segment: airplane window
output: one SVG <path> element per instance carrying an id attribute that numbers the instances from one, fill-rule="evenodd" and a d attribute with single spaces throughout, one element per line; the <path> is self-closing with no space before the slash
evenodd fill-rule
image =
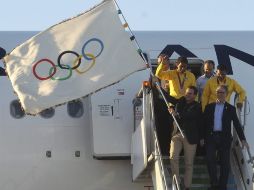
<path id="1" fill-rule="evenodd" d="M 21 106 L 20 102 L 17 100 L 13 100 L 10 105 L 10 113 L 14 118 L 19 119 L 23 117 L 24 117 L 25 113 Z"/>
<path id="2" fill-rule="evenodd" d="M 48 108 L 50 109 L 43 110 L 40 114 L 40 116 L 47 119 L 50 118 L 54 116 L 55 110 L 52 108 Z"/>
<path id="3" fill-rule="evenodd" d="M 75 101 L 68 102 L 67 107 L 68 113 L 71 117 L 75 118 L 79 118 L 83 115 L 84 111 L 83 105 L 81 101 L 79 100 L 73 100 Z"/>

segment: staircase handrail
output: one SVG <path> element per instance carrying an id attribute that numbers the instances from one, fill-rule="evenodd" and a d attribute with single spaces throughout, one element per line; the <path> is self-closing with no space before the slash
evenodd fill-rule
<path id="1" fill-rule="evenodd" d="M 246 124 L 246 120 L 245 116 L 247 111 L 246 107 L 247 105 L 247 97 L 246 97 L 243 103 L 244 105 L 244 110 L 243 108 L 244 114 L 243 112 L 244 116 L 244 121 L 241 120 L 241 113 L 243 111 L 239 108 L 237 108 L 237 112 L 238 118 L 242 127 L 244 128 Z M 250 148 L 251 147 L 247 147 L 247 152 L 249 159 L 248 158 L 247 162 L 252 164 L 252 168 L 254 168 L 254 158 L 251 153 Z M 234 100 L 235 101 L 234 104 L 236 105 L 237 100 L 239 97 L 238 93 L 237 95 L 236 93 Z M 238 134 L 236 133 L 239 143 L 240 142 Z M 253 175 L 253 179 L 254 181 L 254 177 Z"/>
<path id="2" fill-rule="evenodd" d="M 243 128 L 243 130 L 246 124 L 247 107 L 247 97 L 245 97 L 245 99 L 243 103 L 244 107 L 243 110 L 243 115 L 244 117 L 242 122 L 241 115 L 242 109 L 238 108 L 237 109 L 237 115 L 240 123 Z M 250 164 L 251 164 L 251 165 L 254 170 L 254 158 L 251 153 L 250 148 L 251 147 L 248 147 L 246 148 L 248 157 L 247 163 Z M 238 100 L 239 96 L 240 95 L 236 94 L 234 100 L 234 104 L 237 108 L 236 104 L 237 100 Z M 235 135 L 236 133 L 237 141 L 240 142 L 240 146 L 242 146 L 240 139 L 237 133 L 234 128 Z M 254 182 L 254 172 L 252 175 L 252 182 Z"/>
<path id="3" fill-rule="evenodd" d="M 153 156 L 157 158 L 154 159 L 159 159 L 160 166 L 162 173 L 162 179 L 164 183 L 164 186 L 165 190 L 169 190 L 168 187 L 166 178 L 165 173 L 165 172 L 162 159 L 160 147 L 157 134 L 155 127 L 155 121 L 154 108 L 153 95 L 151 92 L 150 96 L 151 95 L 150 101 L 151 105 L 151 111 L 153 120 L 151 128 L 152 132 L 154 137 L 155 147 L 157 150 L 158 154 L 154 154 L 153 152 Z"/>
<path id="4" fill-rule="evenodd" d="M 177 175 L 173 175 L 172 184 L 172 190 L 176 190 L 180 190 L 180 188 L 178 180 L 176 176 Z M 176 189 L 175 188 L 176 186 Z"/>

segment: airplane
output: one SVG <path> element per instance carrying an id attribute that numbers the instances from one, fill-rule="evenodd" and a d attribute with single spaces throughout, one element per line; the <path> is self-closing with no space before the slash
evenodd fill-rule
<path id="1" fill-rule="evenodd" d="M 230 70 L 230 77 L 235 78 L 248 93 L 242 111 L 238 111 L 250 150 L 241 149 L 236 134 L 233 139 L 231 154 L 231 171 L 228 189 L 246 190 L 254 189 L 253 164 L 254 142 L 253 135 L 254 114 L 252 110 L 254 102 L 254 94 L 252 80 L 254 61 L 253 31 L 135 31 L 135 36 L 150 66 L 148 69 L 134 73 L 120 82 L 80 99 L 69 102 L 64 105 L 47 109 L 36 116 L 26 115 L 20 105 L 19 101 L 12 88 L 8 76 L 2 73 L 0 77 L 1 95 L 0 104 L 1 110 L 0 119 L 2 123 L 0 127 L 0 190 L 71 190 L 113 190 L 118 189 L 125 190 L 129 189 L 138 190 L 158 190 L 179 189 L 179 185 L 175 177 L 171 175 L 167 157 L 161 155 L 159 139 L 163 134 L 159 134 L 156 119 L 160 113 L 154 113 L 155 95 L 149 84 L 144 82 L 149 80 L 157 65 L 157 57 L 161 52 L 169 55 L 172 66 L 178 56 L 186 56 L 189 61 L 189 69 L 197 76 L 201 75 L 203 60 L 212 59 L 218 64 L 225 64 Z M 1 31 L 0 36 L 0 46 L 8 52 L 39 32 L 33 31 Z M 197 156 L 194 170 L 193 189 L 205 189 L 210 186 L 203 156 Z M 144 93 L 140 98 L 136 97 L 141 87 Z M 234 104 L 237 97 L 232 96 L 230 103 Z M 2 62 L 0 67 L 5 68 Z"/>

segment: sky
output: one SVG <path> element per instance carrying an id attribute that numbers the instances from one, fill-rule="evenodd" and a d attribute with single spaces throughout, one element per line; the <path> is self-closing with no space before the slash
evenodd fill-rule
<path id="1" fill-rule="evenodd" d="M 131 29 L 134 31 L 140 30 L 145 31 L 157 30 L 161 31 L 176 30 L 254 30 L 254 13 L 253 9 L 254 5 L 254 0 L 170 0 L 117 0 L 118 3 Z M 89 9 L 95 5 L 101 2 L 101 0 L 61 0 L 43 0 L 39 1 L 31 0 L 2 0 L 0 4 L 1 9 L 0 14 L 0 31 L 42 31 L 55 24 L 60 22 L 65 19 L 72 17 Z"/>

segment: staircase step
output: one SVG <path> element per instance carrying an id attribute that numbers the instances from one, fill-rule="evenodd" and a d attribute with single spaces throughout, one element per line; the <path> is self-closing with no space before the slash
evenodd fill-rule
<path id="1" fill-rule="evenodd" d="M 206 161 L 204 157 L 200 156 L 198 157 L 196 157 L 194 161 L 193 171 L 193 175 L 192 186 L 191 190 L 207 190 L 208 187 L 210 187 L 210 181 L 207 168 Z M 234 178 L 231 173 L 229 176 L 228 186 L 227 184 L 227 190 L 237 190 L 237 189 Z M 184 157 L 182 156 L 180 156 L 179 161 L 179 167 L 180 177 L 183 178 L 184 176 L 185 167 L 184 164 Z M 170 171 L 170 160 L 165 158 L 164 157 L 163 161 L 165 168 L 167 168 L 168 171 Z M 217 166 L 218 174 L 219 176 L 219 165 Z"/>
<path id="2" fill-rule="evenodd" d="M 194 166 L 193 171 L 194 174 L 198 173 L 196 174 L 202 173 L 200 174 L 207 173 L 207 168 L 206 167 L 202 167 Z M 183 167 L 179 167 L 179 171 L 180 173 L 184 173 L 185 170 L 184 165 Z"/>
<path id="3" fill-rule="evenodd" d="M 193 172 L 193 177 L 196 178 L 209 178 L 208 174 L 207 169 L 206 167 L 194 167 Z M 179 167 L 180 176 L 181 175 L 183 175 L 185 171 L 185 168 L 183 167 Z M 172 167 L 168 166 L 165 168 L 167 169 L 170 174 L 171 172 L 171 168 Z"/>
<path id="4" fill-rule="evenodd" d="M 205 157 L 198 157 L 194 158 L 194 165 L 206 165 L 206 161 Z M 163 163 L 166 164 L 170 164 L 170 160 L 169 157 L 165 158 L 164 156 L 163 158 Z M 179 165 L 184 164 L 184 158 L 185 157 L 181 156 L 179 158 Z"/>
<path id="5" fill-rule="evenodd" d="M 191 190 L 208 190 L 206 189 L 210 187 L 210 184 L 192 184 Z M 237 188 L 235 184 L 228 184 L 227 186 L 227 190 L 237 190 Z"/>
<path id="6" fill-rule="evenodd" d="M 209 179 L 209 177 L 208 173 L 193 173 L 193 179 Z M 180 177 L 184 177 L 184 176 L 183 172 L 181 175 L 180 173 Z"/>
<path id="7" fill-rule="evenodd" d="M 210 184 L 210 179 L 208 178 L 193 178 L 192 181 L 193 184 L 204 184 L 202 185 L 206 184 Z"/>

